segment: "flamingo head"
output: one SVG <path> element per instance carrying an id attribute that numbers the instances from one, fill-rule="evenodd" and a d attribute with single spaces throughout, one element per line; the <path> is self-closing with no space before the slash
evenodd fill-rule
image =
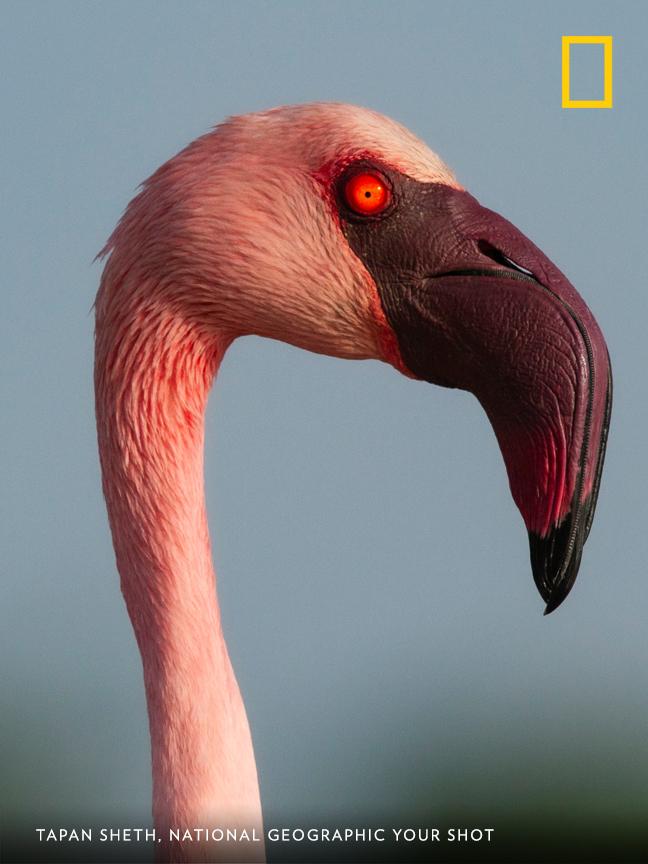
<path id="1" fill-rule="evenodd" d="M 103 307 L 122 305 L 124 285 L 154 284 L 148 303 L 167 306 L 225 342 L 244 334 L 262 335 L 332 356 L 383 359 L 410 377 L 473 392 L 488 414 L 504 457 L 513 496 L 529 531 L 533 576 L 549 613 L 561 603 L 574 583 L 596 504 L 611 408 L 611 374 L 604 338 L 588 307 L 558 268 L 512 224 L 477 202 L 430 149 L 402 126 L 374 112 L 342 104 L 316 104 L 281 108 L 231 119 L 199 139 L 157 170 L 133 201 L 107 246 L 112 270 L 130 278 L 112 278 L 113 294 L 98 298 Z"/>

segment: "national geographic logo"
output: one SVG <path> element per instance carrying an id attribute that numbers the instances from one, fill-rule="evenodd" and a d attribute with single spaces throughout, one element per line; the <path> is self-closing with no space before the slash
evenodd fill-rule
<path id="1" fill-rule="evenodd" d="M 562 35 L 562 108 L 613 108 L 612 79 L 613 68 L 612 51 L 613 36 L 601 36 Z M 577 100 L 571 98 L 571 45 L 603 45 L 603 99 L 583 99 Z"/>

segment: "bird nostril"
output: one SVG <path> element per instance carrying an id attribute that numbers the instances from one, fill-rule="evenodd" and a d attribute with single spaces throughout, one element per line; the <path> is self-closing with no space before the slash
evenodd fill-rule
<path id="1" fill-rule="evenodd" d="M 518 264 L 488 242 L 484 240 L 478 240 L 477 245 L 478 249 L 481 254 L 491 259 L 499 265 L 518 272 L 525 274 L 529 276 L 533 276 L 532 272 Z"/>

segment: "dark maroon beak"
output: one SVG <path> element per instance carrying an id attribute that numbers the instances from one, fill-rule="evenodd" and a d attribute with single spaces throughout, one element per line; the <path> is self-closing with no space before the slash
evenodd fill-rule
<path id="1" fill-rule="evenodd" d="M 544 283 L 490 246 L 489 253 L 494 261 L 501 260 L 504 267 L 457 269 L 425 281 L 427 325 L 443 318 L 442 337 L 435 347 L 433 360 L 423 358 L 420 345 L 407 353 L 406 365 L 422 378 L 473 391 L 489 415 L 505 459 L 512 493 L 528 527 L 533 577 L 549 613 L 561 604 L 574 584 L 596 506 L 606 446 L 612 400 L 612 381 L 608 356 L 602 334 L 581 298 L 557 269 Z M 529 245 L 525 263 L 531 264 L 534 247 L 518 234 Z M 449 369 L 461 369 L 460 374 L 450 377 Z"/>
<path id="2" fill-rule="evenodd" d="M 440 184 L 423 184 L 390 170 L 387 176 L 393 185 L 394 210 L 383 218 L 369 221 L 347 217 L 342 226 L 349 242 L 375 278 L 387 318 L 396 335 L 404 363 L 415 376 L 440 385 L 468 390 L 476 395 L 489 416 L 505 460 L 512 494 L 529 530 L 533 577 L 549 613 L 559 606 L 573 586 L 594 513 L 601 478 L 612 400 L 612 380 L 605 340 L 587 305 L 566 278 L 529 239 L 499 215 L 483 207 L 468 193 Z"/>

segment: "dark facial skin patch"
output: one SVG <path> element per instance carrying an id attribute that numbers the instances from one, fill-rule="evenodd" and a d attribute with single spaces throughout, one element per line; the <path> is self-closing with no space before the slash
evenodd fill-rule
<path id="1" fill-rule="evenodd" d="M 536 584 L 550 612 L 562 602 L 574 583 L 596 504 L 611 410 L 611 373 L 604 338 L 588 307 L 566 278 L 532 242 L 501 216 L 483 207 L 468 193 L 440 183 L 422 183 L 370 158 L 348 166 L 333 182 L 332 191 L 347 242 L 374 278 L 387 319 L 396 336 L 404 363 L 416 377 L 441 385 L 474 392 L 490 418 L 505 460 L 512 493 L 529 529 L 532 567 Z M 378 172 L 389 185 L 391 200 L 384 212 L 374 216 L 355 213 L 346 205 L 343 189 L 355 172 Z"/>

